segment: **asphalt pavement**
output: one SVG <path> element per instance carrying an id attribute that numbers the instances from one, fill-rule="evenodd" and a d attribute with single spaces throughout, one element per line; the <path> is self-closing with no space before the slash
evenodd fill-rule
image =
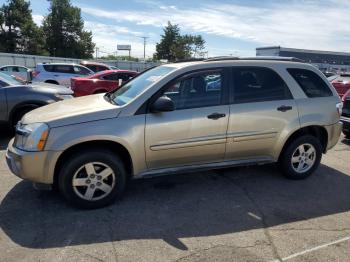
<path id="1" fill-rule="evenodd" d="M 123 199 L 106 208 L 87 211 L 75 209 L 65 203 L 58 193 L 34 190 L 30 182 L 23 181 L 11 174 L 5 163 L 5 151 L 10 135 L 0 130 L 0 261 L 172 261 L 350 261 L 350 142 L 342 137 L 337 146 L 323 157 L 322 164 L 315 174 L 307 180 L 299 181 L 291 181 L 282 177 L 274 165 L 255 167 L 245 167 L 132 181 Z"/>

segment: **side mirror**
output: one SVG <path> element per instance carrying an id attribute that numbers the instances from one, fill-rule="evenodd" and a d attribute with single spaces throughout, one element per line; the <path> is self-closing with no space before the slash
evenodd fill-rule
<path id="1" fill-rule="evenodd" d="M 175 109 L 175 105 L 174 103 L 169 97 L 165 96 L 161 96 L 153 103 L 150 109 L 150 111 L 153 113 L 166 112 L 174 111 Z"/>

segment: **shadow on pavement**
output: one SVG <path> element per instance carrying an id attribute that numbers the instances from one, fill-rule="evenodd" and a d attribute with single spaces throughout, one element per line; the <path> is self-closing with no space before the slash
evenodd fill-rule
<path id="1" fill-rule="evenodd" d="M 321 166 L 313 176 L 304 181 L 290 181 L 281 177 L 273 165 L 261 167 L 238 168 L 212 173 L 201 173 L 163 177 L 146 180 L 132 181 L 124 199 L 107 208 L 89 211 L 75 209 L 69 206 L 54 192 L 36 192 L 28 182 L 20 182 L 6 195 L 0 206 L 0 226 L 10 239 L 21 246 L 32 248 L 48 248 L 136 239 L 162 239 L 178 249 L 187 250 L 186 246 L 181 242 L 180 238 L 218 235 L 244 231 L 283 224 L 350 211 L 350 176 L 326 166 Z"/>

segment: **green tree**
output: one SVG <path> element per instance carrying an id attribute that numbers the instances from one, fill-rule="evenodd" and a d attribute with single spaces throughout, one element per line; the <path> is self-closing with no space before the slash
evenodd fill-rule
<path id="1" fill-rule="evenodd" d="M 3 4 L 0 10 L 0 51 L 6 52 L 17 53 L 42 54 L 44 46 L 44 40 L 42 36 L 42 32 L 40 28 L 33 22 L 32 16 L 32 12 L 30 8 L 30 3 L 23 0 L 8 0 L 7 4 Z"/>
<path id="2" fill-rule="evenodd" d="M 45 32 L 46 40 L 46 46 L 50 54 L 56 56 L 78 58 L 91 58 L 94 52 L 95 45 L 92 41 L 92 33 L 84 30 L 84 23 L 81 17 L 81 12 L 80 8 L 72 6 L 70 0 L 49 0 L 50 4 L 49 13 L 44 19 L 43 26 L 43 31 Z"/>
<path id="3" fill-rule="evenodd" d="M 200 52 L 205 48 L 205 41 L 201 35 L 180 35 L 180 29 L 178 25 L 172 25 L 169 21 L 168 24 L 164 29 L 164 33 L 161 37 L 161 41 L 156 45 L 156 52 L 153 57 L 158 60 L 163 59 L 170 61 L 174 61 L 192 58 L 197 57 Z"/>

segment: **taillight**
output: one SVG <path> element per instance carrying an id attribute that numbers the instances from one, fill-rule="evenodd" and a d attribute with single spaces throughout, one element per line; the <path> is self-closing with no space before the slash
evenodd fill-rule
<path id="1" fill-rule="evenodd" d="M 35 70 L 31 72 L 33 73 L 32 74 L 33 78 L 36 77 L 40 74 L 40 71 Z"/>
<path id="2" fill-rule="evenodd" d="M 342 115 L 343 103 L 337 103 L 336 106 L 339 116 L 341 116 Z"/>

